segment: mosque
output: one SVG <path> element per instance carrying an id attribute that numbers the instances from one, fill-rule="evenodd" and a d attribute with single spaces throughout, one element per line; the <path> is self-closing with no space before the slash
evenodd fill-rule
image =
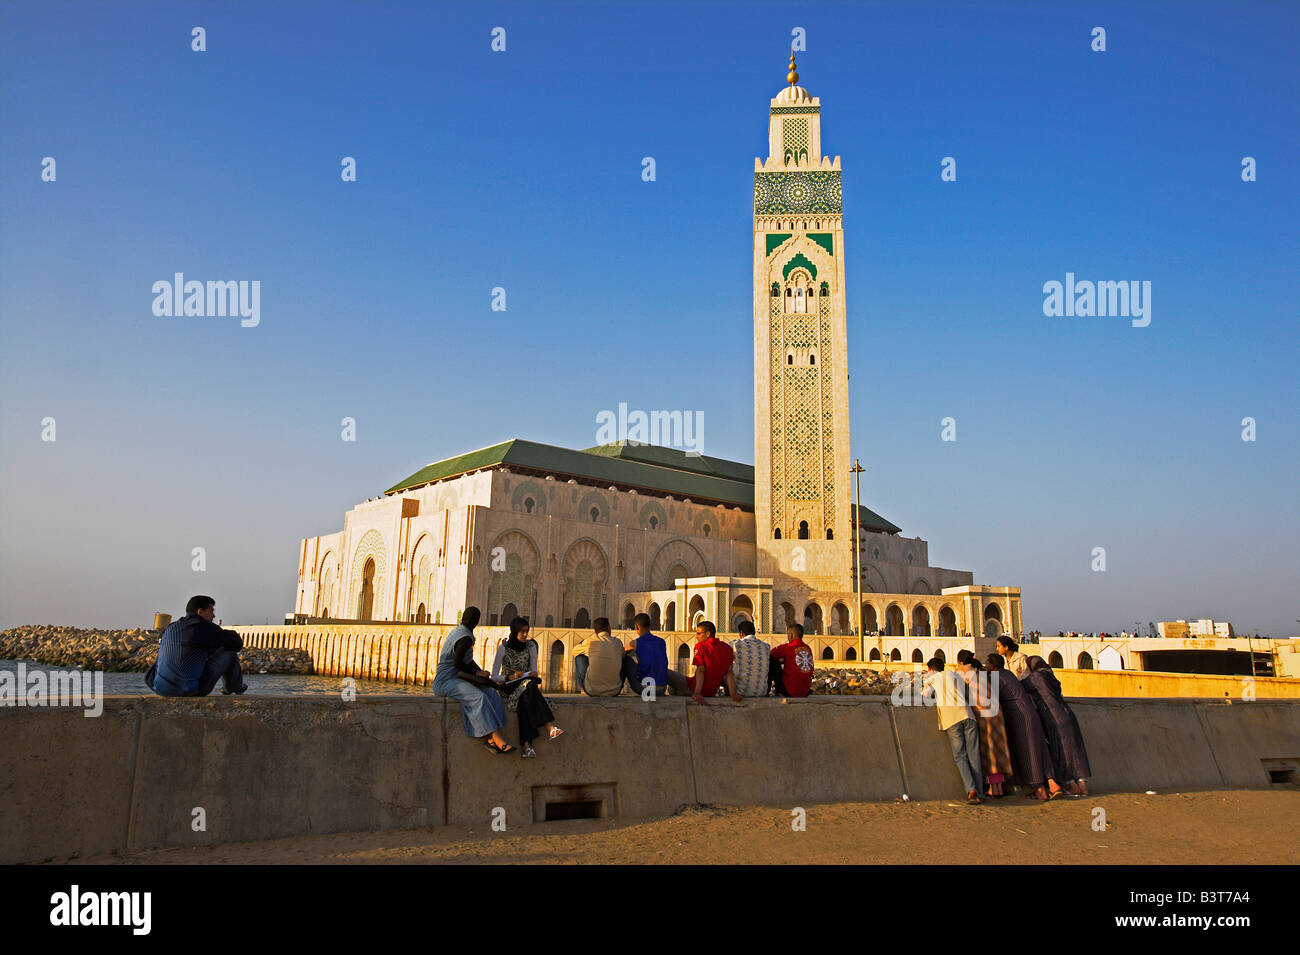
<path id="1" fill-rule="evenodd" d="M 517 438 L 430 464 L 345 513 L 341 531 L 301 541 L 295 621 L 454 623 L 465 605 L 479 605 L 489 626 L 523 615 L 536 626 L 582 629 L 603 615 L 617 627 L 646 611 L 657 629 L 688 632 L 702 618 L 729 632 L 750 619 L 761 633 L 783 632 L 788 621 L 802 623 L 823 659 L 862 660 L 873 635 L 986 636 L 1022 632 L 1019 588 L 974 585 L 972 572 L 930 566 L 927 543 L 851 500 L 846 302 L 840 159 L 822 156 L 820 101 L 800 86 L 793 55 L 785 88 L 770 102 L 768 156 L 754 161 L 753 246 L 755 465 L 749 465 L 652 445 L 622 442 L 573 451 Z"/>

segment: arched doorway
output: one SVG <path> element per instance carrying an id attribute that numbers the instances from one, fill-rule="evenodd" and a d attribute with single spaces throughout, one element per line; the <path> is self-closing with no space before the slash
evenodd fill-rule
<path id="1" fill-rule="evenodd" d="M 563 691 L 564 645 L 561 640 L 557 639 L 552 643 L 550 650 L 549 669 L 547 675 L 547 687 L 550 692 L 558 693 Z"/>
<path id="2" fill-rule="evenodd" d="M 361 588 L 358 604 L 359 609 L 358 616 L 359 621 L 371 621 L 373 613 L 375 565 L 374 558 L 368 558 L 364 566 Z"/>
<path id="3" fill-rule="evenodd" d="M 731 624 L 729 629 L 733 632 L 738 632 L 741 621 L 754 622 L 754 611 L 753 604 L 748 596 L 741 594 L 732 602 L 731 611 Z"/>
<path id="4" fill-rule="evenodd" d="M 508 603 L 502 608 L 500 620 L 502 626 L 508 626 L 515 617 L 519 616 L 517 608 L 514 603 Z"/>
<path id="5" fill-rule="evenodd" d="M 574 618 L 573 623 L 574 628 L 579 629 L 589 628 L 591 625 L 591 619 L 588 611 L 585 607 L 581 607 L 577 612 Z"/>
<path id="6" fill-rule="evenodd" d="M 862 627 L 864 634 L 876 634 L 879 630 L 879 624 L 875 607 L 867 602 L 862 605 Z"/>
<path id="7" fill-rule="evenodd" d="M 913 609 L 912 618 L 912 631 L 914 635 L 926 636 L 930 636 L 930 616 L 928 608 L 923 605 L 918 605 Z"/>
<path id="8" fill-rule="evenodd" d="M 878 648 L 872 648 L 869 653 L 869 662 L 881 662 L 881 656 Z"/>
<path id="9" fill-rule="evenodd" d="M 856 661 L 857 657 L 856 649 L 851 647 L 846 650 L 845 657 L 846 661 Z"/>
<path id="10" fill-rule="evenodd" d="M 1085 651 L 1079 654 L 1078 659 L 1078 668 L 1084 670 L 1089 670 L 1093 669 L 1093 661 L 1091 655 Z"/>
<path id="11" fill-rule="evenodd" d="M 904 635 L 904 618 L 902 609 L 896 604 L 891 604 L 886 611 L 886 625 L 885 634 L 891 636 L 899 636 Z"/>
<path id="12" fill-rule="evenodd" d="M 1050 667 L 1057 668 L 1063 668 L 1063 661 L 1060 653 L 1056 651 L 1052 651 L 1049 655 L 1048 662 Z"/>
<path id="13" fill-rule="evenodd" d="M 946 655 L 942 649 L 937 649 L 935 652 L 935 657 L 942 662 L 946 662 Z"/>
<path id="14" fill-rule="evenodd" d="M 689 675 L 690 672 L 691 650 L 687 643 L 681 643 L 678 648 L 676 656 L 676 670 L 683 675 Z"/>
<path id="15" fill-rule="evenodd" d="M 697 594 L 691 597 L 688 606 L 688 617 L 690 630 L 693 630 L 704 617 L 704 602 L 701 596 Z"/>
<path id="16" fill-rule="evenodd" d="M 416 622 L 421 623 L 427 623 L 427 612 L 425 604 L 421 603 L 418 607 L 416 613 Z"/>
<path id="17" fill-rule="evenodd" d="M 953 637 L 957 636 L 957 629 L 955 613 L 950 606 L 945 605 L 941 608 L 938 619 L 939 623 L 938 635 Z"/>
<path id="18" fill-rule="evenodd" d="M 840 602 L 835 602 L 831 608 L 832 628 L 831 632 L 840 635 L 850 634 L 851 626 L 849 619 L 849 613 L 846 606 Z"/>
<path id="19" fill-rule="evenodd" d="M 922 652 L 918 647 L 913 652 L 911 658 L 911 662 L 916 663 L 926 663 Z"/>
<path id="20" fill-rule="evenodd" d="M 649 607 L 647 612 L 651 620 L 651 630 L 657 630 L 660 628 L 661 618 L 661 610 L 658 602 L 652 602 Z"/>
<path id="21" fill-rule="evenodd" d="M 901 653 L 898 648 L 893 648 L 890 652 L 889 659 L 893 662 L 901 662 Z"/>
<path id="22" fill-rule="evenodd" d="M 823 633 L 823 611 L 817 603 L 814 602 L 807 605 L 805 609 L 803 623 L 806 634 L 819 634 Z"/>
<path id="23" fill-rule="evenodd" d="M 626 603 L 623 609 L 622 626 L 623 629 L 631 629 L 634 617 L 636 616 L 635 606 L 631 603 Z"/>
<path id="24" fill-rule="evenodd" d="M 666 604 L 664 618 L 664 627 L 667 631 L 672 632 L 676 630 L 676 606 L 675 601 L 670 601 Z"/>
<path id="25" fill-rule="evenodd" d="M 989 638 L 995 638 L 1001 635 L 1002 631 L 1002 614 L 999 606 L 995 603 L 991 603 L 986 606 L 984 613 L 984 635 Z"/>
<path id="26" fill-rule="evenodd" d="M 801 623 L 796 614 L 794 606 L 788 602 L 782 602 L 781 606 L 782 616 L 782 621 L 780 625 L 781 631 L 792 624 Z"/>
<path id="27" fill-rule="evenodd" d="M 834 660 L 834 654 L 831 647 L 827 646 L 822 650 L 821 659 L 826 660 Z"/>

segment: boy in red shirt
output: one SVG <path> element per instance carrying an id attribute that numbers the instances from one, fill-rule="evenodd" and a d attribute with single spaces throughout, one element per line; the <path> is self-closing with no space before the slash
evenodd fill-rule
<path id="1" fill-rule="evenodd" d="M 735 687 L 731 670 L 734 654 L 732 647 L 725 642 L 717 639 L 714 623 L 702 620 L 696 627 L 697 642 L 693 659 L 695 668 L 693 702 L 702 703 L 705 697 L 713 697 L 724 682 L 731 697 L 736 703 L 743 703 L 743 699 Z"/>
<path id="2" fill-rule="evenodd" d="M 804 628 L 798 624 L 790 624 L 787 628 L 788 642 L 771 650 L 771 678 L 775 686 L 776 695 L 791 697 L 805 697 L 809 695 L 815 663 L 812 651 L 803 640 Z"/>

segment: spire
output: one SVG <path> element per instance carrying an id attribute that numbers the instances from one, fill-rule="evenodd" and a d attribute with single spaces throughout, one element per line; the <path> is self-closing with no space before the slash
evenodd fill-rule
<path id="1" fill-rule="evenodd" d="M 792 49 L 789 62 L 789 70 L 787 76 L 787 82 L 792 87 L 798 84 L 799 77 L 796 71 L 796 64 L 793 50 Z"/>

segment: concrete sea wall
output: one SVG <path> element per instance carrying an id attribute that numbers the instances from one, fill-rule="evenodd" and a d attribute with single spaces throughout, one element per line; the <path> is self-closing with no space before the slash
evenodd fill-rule
<path id="1" fill-rule="evenodd" d="M 882 697 L 829 697 L 689 705 L 683 700 L 557 698 L 551 701 L 565 736 L 539 745 L 537 759 L 493 755 L 464 734 L 458 703 L 410 696 L 362 697 L 353 702 L 315 697 L 107 698 L 102 716 L 86 719 L 80 709 L 0 708 L 5 753 L 0 765 L 0 864 L 131 850 L 268 839 L 306 834 L 489 823 L 499 809 L 511 829 L 545 819 L 589 815 L 635 817 L 662 815 L 692 804 L 755 804 L 783 808 L 846 800 L 958 798 L 963 790 L 946 741 L 930 708 L 894 706 Z M 1257 787 L 1300 778 L 1300 704 L 1282 701 L 1075 700 L 1074 706 L 1090 752 L 1094 792 Z"/>

